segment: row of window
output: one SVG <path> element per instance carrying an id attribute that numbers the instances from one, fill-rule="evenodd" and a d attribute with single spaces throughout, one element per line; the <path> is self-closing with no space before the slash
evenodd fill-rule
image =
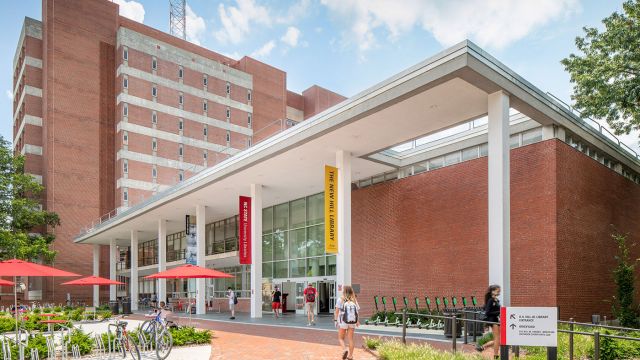
<path id="1" fill-rule="evenodd" d="M 151 124 L 157 124 L 158 119 L 156 111 L 152 111 L 151 118 Z M 129 107 L 128 103 L 123 103 L 123 111 L 122 113 L 123 117 L 128 117 L 128 107 Z M 252 114 L 248 112 L 247 117 L 247 127 L 251 129 L 252 127 Z M 226 119 L 229 123 L 231 119 L 231 110 L 228 106 L 226 109 Z M 183 130 L 184 122 L 181 118 L 178 121 L 178 130 Z M 207 100 L 204 100 L 203 107 L 204 111 L 207 111 L 208 105 Z M 204 135 L 206 135 L 206 123 L 204 132 L 205 131 Z M 182 95 L 181 95 L 180 101 L 182 101 Z"/>
<path id="2" fill-rule="evenodd" d="M 152 57 L 151 66 L 151 71 L 158 71 L 158 62 L 156 57 Z M 178 78 L 183 80 L 184 76 L 184 69 L 182 65 L 178 65 Z M 225 88 L 225 92 L 228 97 L 231 93 L 232 86 L 230 82 L 226 82 Z M 123 59 L 127 62 L 129 59 L 128 47 L 123 47 Z M 203 86 L 206 87 L 208 86 L 208 75 L 203 73 Z M 247 89 L 247 101 L 250 102 L 252 101 L 252 93 L 250 89 Z M 128 85 L 128 80 L 125 75 L 125 80 L 123 80 L 123 85 L 126 89 Z"/>

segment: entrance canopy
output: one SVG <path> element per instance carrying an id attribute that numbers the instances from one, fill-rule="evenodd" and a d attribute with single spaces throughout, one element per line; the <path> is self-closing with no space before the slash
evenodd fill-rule
<path id="1" fill-rule="evenodd" d="M 616 144 L 589 126 L 563 106 L 519 76 L 471 42 L 465 41 L 426 60 L 281 133 L 262 142 L 127 210 L 107 221 L 88 229 L 75 238 L 78 243 L 107 244 L 115 238 L 118 245 L 129 245 L 131 230 L 139 231 L 140 241 L 157 238 L 159 218 L 167 220 L 167 233 L 184 230 L 184 214 L 195 214 L 195 204 L 208 207 L 206 223 L 238 214 L 238 195 L 250 195 L 250 184 L 261 184 L 263 188 L 263 206 L 270 206 L 322 191 L 324 182 L 324 165 L 335 165 L 337 151 L 341 150 L 351 155 L 351 179 L 355 181 L 397 169 L 398 165 L 391 161 L 380 161 L 380 153 L 389 155 L 389 149 L 436 132 L 463 124 L 488 114 L 488 96 L 501 90 L 509 96 L 509 107 L 544 125 L 559 125 L 595 144 L 627 166 L 639 170 L 637 158 L 620 150 Z"/>

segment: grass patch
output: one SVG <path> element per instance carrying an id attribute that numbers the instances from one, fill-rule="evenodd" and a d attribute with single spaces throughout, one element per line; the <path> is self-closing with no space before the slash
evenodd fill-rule
<path id="1" fill-rule="evenodd" d="M 377 349 L 380 359 L 387 360 L 479 360 L 483 359 L 480 355 L 474 354 L 453 353 L 436 350 L 427 344 L 411 344 L 405 345 L 397 341 L 383 341 Z"/>
<path id="2" fill-rule="evenodd" d="M 364 337 L 364 342 L 366 347 L 371 350 L 375 350 L 378 349 L 382 342 L 380 338 L 374 338 Z"/>

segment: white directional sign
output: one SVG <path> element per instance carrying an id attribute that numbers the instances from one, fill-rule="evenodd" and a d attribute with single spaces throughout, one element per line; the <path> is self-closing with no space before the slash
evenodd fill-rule
<path id="1" fill-rule="evenodd" d="M 501 344 L 506 345 L 515 345 L 534 346 L 557 347 L 557 307 L 503 307 L 501 310 Z"/>

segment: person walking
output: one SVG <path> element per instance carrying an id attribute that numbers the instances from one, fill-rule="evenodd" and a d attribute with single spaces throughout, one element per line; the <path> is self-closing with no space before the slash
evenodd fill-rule
<path id="1" fill-rule="evenodd" d="M 230 319 L 234 320 L 235 318 L 235 305 L 237 302 L 237 298 L 235 293 L 232 289 L 231 287 L 228 287 L 227 293 L 228 303 L 229 309 L 231 313 L 231 315 Z"/>
<path id="2" fill-rule="evenodd" d="M 281 301 L 282 294 L 279 289 L 277 285 L 272 293 L 272 309 L 274 312 L 275 318 L 279 318 L 279 309 L 281 309 Z M 281 312 L 280 315 L 281 317 Z"/>
<path id="3" fill-rule="evenodd" d="M 308 326 L 315 325 L 314 308 L 316 296 L 317 292 L 312 283 L 310 282 L 307 287 L 303 292 L 304 297 L 305 301 L 305 308 L 307 312 Z"/>
<path id="4" fill-rule="evenodd" d="M 352 360 L 354 351 L 354 336 L 355 328 L 360 325 L 358 315 L 360 308 L 354 291 L 351 286 L 345 285 L 343 288 L 342 296 L 338 299 L 334 313 L 334 323 L 338 330 L 338 336 L 339 342 L 342 348 L 342 360 L 347 359 Z M 345 343 L 345 336 L 348 341 L 348 349 Z"/>
<path id="5" fill-rule="evenodd" d="M 499 297 L 501 290 L 500 285 L 491 285 L 487 290 L 485 297 L 485 308 L 484 306 L 485 321 L 496 323 L 500 322 L 499 318 L 501 305 L 500 304 Z M 481 352 L 488 348 L 493 347 L 494 359 L 499 359 L 500 349 L 500 326 L 497 324 L 490 324 L 491 330 L 493 334 L 493 340 L 488 342 L 481 346 L 477 344 L 476 349 Z"/>

